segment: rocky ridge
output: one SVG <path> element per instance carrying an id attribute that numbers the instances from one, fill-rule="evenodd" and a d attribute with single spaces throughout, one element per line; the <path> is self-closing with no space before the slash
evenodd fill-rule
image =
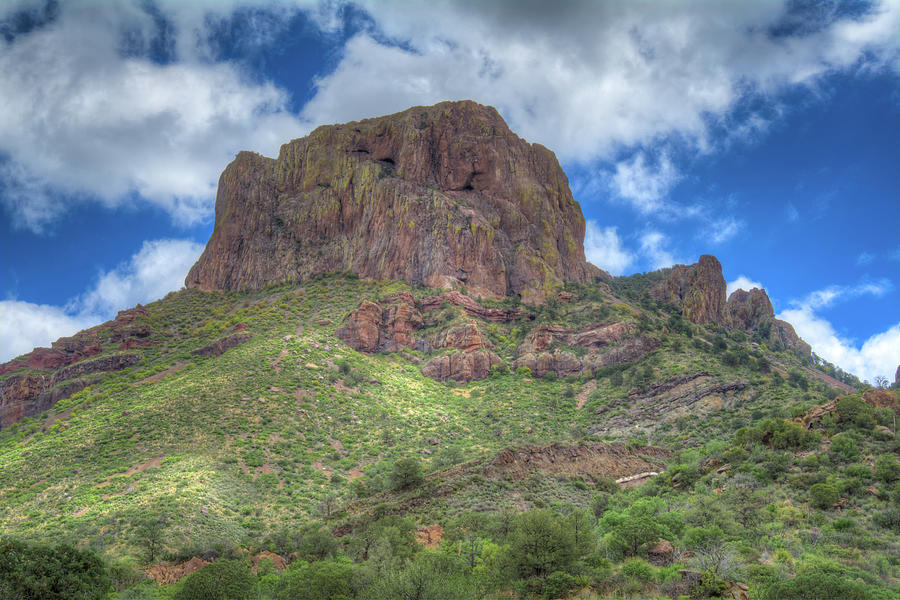
<path id="1" fill-rule="evenodd" d="M 755 288 L 749 291 L 736 289 L 726 300 L 726 285 L 721 264 L 713 255 L 702 255 L 697 262 L 691 265 L 676 265 L 670 269 L 661 282 L 650 290 L 651 296 L 680 308 L 683 317 L 695 324 L 714 324 L 727 329 L 758 333 L 764 341 L 777 341 L 787 348 L 809 357 L 812 348 L 797 335 L 792 325 L 774 317 L 774 310 L 765 290 Z"/>

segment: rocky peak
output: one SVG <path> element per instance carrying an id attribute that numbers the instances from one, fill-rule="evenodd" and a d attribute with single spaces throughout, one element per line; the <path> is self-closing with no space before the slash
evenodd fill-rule
<path id="1" fill-rule="evenodd" d="M 583 247 L 585 221 L 555 155 L 542 145 L 530 144 L 513 133 L 495 109 L 466 100 L 412 108 L 394 115 L 319 128 L 306 137 L 283 145 L 277 160 L 244 151 L 222 173 L 217 194 L 214 231 L 205 250 L 186 278 L 185 286 L 207 290 L 259 288 L 276 281 L 301 281 L 321 272 L 351 271 L 365 277 L 402 280 L 442 288 L 464 287 L 477 297 L 494 298 L 517 294 L 526 302 L 539 302 L 558 291 L 563 281 L 589 282 L 605 273 L 586 262 Z"/>
<path id="2" fill-rule="evenodd" d="M 774 317 L 773 307 L 765 290 L 754 288 L 749 291 L 741 289 L 736 290 L 730 295 L 726 304 L 725 315 L 726 321 L 730 327 L 743 330 L 749 330 L 754 328 L 763 321 Z"/>
<path id="3" fill-rule="evenodd" d="M 697 324 L 712 323 L 725 326 L 725 298 L 726 286 L 720 262 L 713 255 L 702 255 L 697 263 L 690 265 L 675 265 L 662 283 L 651 290 L 651 294 L 655 297 L 675 305 L 682 309 L 683 316 L 692 322 Z"/>

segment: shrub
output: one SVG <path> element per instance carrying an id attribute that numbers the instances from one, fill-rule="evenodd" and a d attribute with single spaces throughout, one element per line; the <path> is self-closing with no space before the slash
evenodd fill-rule
<path id="1" fill-rule="evenodd" d="M 900 480 L 900 462 L 894 455 L 886 454 L 877 458 L 874 464 L 876 477 L 887 483 L 889 483 Z"/>
<path id="2" fill-rule="evenodd" d="M 402 490 L 411 489 L 420 485 L 424 482 L 421 463 L 416 458 L 404 458 L 396 461 L 390 475 L 391 485 L 394 490 Z"/>
<path id="3" fill-rule="evenodd" d="M 111 585 L 104 563 L 94 552 L 63 544 L 56 546 L 34 545 L 10 539 L 0 538 L 0 597 L 27 600 L 97 600 L 104 598 Z"/>
<path id="4" fill-rule="evenodd" d="M 644 560 L 640 558 L 630 558 L 622 565 L 622 573 L 627 576 L 637 581 L 644 583 L 653 581 L 654 577 L 654 568 Z"/>
<path id="5" fill-rule="evenodd" d="M 843 435 L 834 436 L 831 441 L 831 452 L 835 457 L 844 462 L 852 462 L 859 458 L 859 450 L 858 445 L 854 439 L 848 435 L 842 434 Z"/>
<path id="6" fill-rule="evenodd" d="M 296 598 L 303 598 L 307 600 L 336 600 L 352 597 L 354 593 L 351 585 L 356 569 L 350 561 L 323 560 L 311 563 L 301 562 L 291 565 L 282 575 L 276 588 L 275 600 L 292 600 Z"/>
<path id="7" fill-rule="evenodd" d="M 848 396 L 838 399 L 835 404 L 835 407 L 842 423 L 852 424 L 863 429 L 870 430 L 875 427 L 874 411 L 872 407 L 856 396 Z"/>
<path id="8" fill-rule="evenodd" d="M 811 486 L 809 494 L 812 503 L 816 508 L 825 509 L 829 508 L 839 501 L 839 495 L 837 490 L 833 485 L 825 483 L 820 483 Z"/>
<path id="9" fill-rule="evenodd" d="M 831 598 L 845 600 L 867 600 L 869 597 L 863 584 L 846 578 L 834 573 L 821 573 L 814 571 L 800 573 L 796 578 L 776 583 L 767 589 L 765 597 L 769 600 L 807 600 L 815 598 Z"/>
<path id="10" fill-rule="evenodd" d="M 548 510 L 539 509 L 520 514 L 515 518 L 509 539 L 510 555 L 521 578 L 544 577 L 555 571 L 567 571 L 576 558 L 576 541 L 572 529 L 556 514 Z"/>
<path id="11" fill-rule="evenodd" d="M 241 560 L 220 559 L 206 566 L 185 578 L 181 587 L 175 595 L 173 600 L 255 600 L 257 596 L 255 577 L 251 572 L 249 562 Z"/>

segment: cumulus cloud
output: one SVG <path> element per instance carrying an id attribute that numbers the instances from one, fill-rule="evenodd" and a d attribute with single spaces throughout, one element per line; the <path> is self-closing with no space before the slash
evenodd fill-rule
<path id="1" fill-rule="evenodd" d="M 303 111 L 310 120 L 320 123 L 377 115 L 402 109 L 412 103 L 427 103 L 450 98 L 469 97 L 498 106 L 524 136 L 553 148 L 568 160 L 611 155 L 619 148 L 651 143 L 674 133 L 701 148 L 708 144 L 710 120 L 722 120 L 748 93 L 774 94 L 788 86 L 812 84 L 824 73 L 857 66 L 862 61 L 870 65 L 894 64 L 900 44 L 895 34 L 900 18 L 900 9 L 891 2 L 876 4 L 871 12 L 857 19 L 822 11 L 816 30 L 776 37 L 771 31 L 791 16 L 791 2 L 758 2 L 721 5 L 714 3 L 576 2 L 561 7 L 540 2 L 487 2 L 462 1 L 424 4 L 364 2 L 378 29 L 363 32 L 349 41 L 337 70 L 317 81 L 317 94 Z M 758 130 L 760 116 L 754 113 L 749 117 Z"/>
<path id="2" fill-rule="evenodd" d="M 166 209 L 177 223 L 188 224 L 210 217 L 218 175 L 239 149 L 250 149 L 272 154 L 281 143 L 304 132 L 309 128 L 288 111 L 289 94 L 269 83 L 252 81 L 236 64 L 205 59 L 202 16 L 211 14 L 186 2 L 178 12 L 170 2 L 164 18 L 176 19 L 169 29 L 180 34 L 162 42 L 168 61 L 150 61 L 151 39 L 159 41 L 158 20 L 138 3 L 75 2 L 59 4 L 59 14 L 44 26 L 0 44 L 0 94 L 5 100 L 0 116 L 3 201 L 16 224 L 39 232 L 73 204 L 90 199 L 112 206 L 141 199 Z"/>
<path id="3" fill-rule="evenodd" d="M 587 260 L 597 266 L 615 276 L 622 275 L 625 271 L 635 260 L 635 255 L 624 247 L 618 235 L 616 227 L 609 227 L 601 228 L 594 220 L 588 220 L 586 224 L 586 232 L 584 246 Z"/>
<path id="4" fill-rule="evenodd" d="M 0 362 L 4 362 L 40 346 L 47 347 L 51 341 L 97 324 L 101 321 L 94 315 L 70 315 L 63 307 L 37 304 L 13 300 L 0 301 Z"/>
<path id="5" fill-rule="evenodd" d="M 830 5 L 803 18 L 804 28 L 797 30 L 793 2 L 571 2 L 562 7 L 534 0 L 486 2 L 470 0 L 424 3 L 360 1 L 370 18 L 341 48 L 335 70 L 315 80 L 315 93 L 299 115 L 291 114 L 289 93 L 267 82 L 253 79 L 233 61 L 225 60 L 216 32 L 227 31 L 236 13 L 243 16 L 238 45 L 263 47 L 272 43 L 297 11 L 304 11 L 323 32 L 339 34 L 345 24 L 344 2 L 233 0 L 119 2 L 89 0 L 54 4 L 57 13 L 36 29 L 4 36 L 0 58 L 0 132 L 4 204 L 18 225 L 39 231 L 77 202 L 150 202 L 170 212 L 177 223 L 191 223 L 210 216 L 216 179 L 224 164 L 241 148 L 272 154 L 282 142 L 305 133 L 311 125 L 360 119 L 447 99 L 470 98 L 497 106 L 519 134 L 554 149 L 564 160 L 588 164 L 640 211 L 652 210 L 678 180 L 678 166 L 668 154 L 653 162 L 645 152 L 672 144 L 702 153 L 714 148 L 723 131 L 765 132 L 767 117 L 757 111 L 734 111 L 746 98 L 776 99 L 787 88 L 816 85 L 823 75 L 840 71 L 899 68 L 900 5 L 889 0 L 874 3 L 863 15 L 842 14 Z M 21 0 L 0 6 L 0 19 L 21 10 L 45 5 Z"/>
<path id="6" fill-rule="evenodd" d="M 648 161 L 644 152 L 639 152 L 631 160 L 618 162 L 615 167 L 615 172 L 612 176 L 611 187 L 618 197 L 630 202 L 640 213 L 648 213 L 660 210 L 669 191 L 680 179 L 680 175 L 668 156 L 664 155 L 654 164 Z"/>
<path id="7" fill-rule="evenodd" d="M 670 242 L 666 235 L 658 231 L 651 230 L 642 234 L 640 238 L 640 254 L 649 262 L 651 269 L 655 270 L 670 267 L 675 264 L 684 262 L 676 259 L 668 247 Z"/>
<path id="8" fill-rule="evenodd" d="M 109 319 L 119 310 L 158 299 L 171 291 L 180 289 L 187 272 L 203 250 L 203 246 L 189 240 L 156 240 L 144 242 L 141 249 L 128 260 L 109 271 L 101 273 L 89 289 L 63 306 L 36 304 L 13 299 L 0 301 L 0 361 L 6 361 L 39 346 L 46 346 L 61 336 L 66 336 Z"/>
<path id="9" fill-rule="evenodd" d="M 721 244 L 731 239 L 740 232 L 744 225 L 743 221 L 732 217 L 728 217 L 720 219 L 714 220 L 710 225 L 708 233 L 708 239 L 715 244 Z"/>
<path id="10" fill-rule="evenodd" d="M 839 301 L 845 301 L 865 295 L 883 296 L 893 288 L 887 279 L 876 282 L 869 282 L 854 286 L 833 286 L 812 292 L 803 299 L 791 301 L 791 307 L 779 313 L 776 317 L 790 322 L 802 338 L 809 343 L 816 354 L 865 380 L 873 381 L 875 376 L 882 375 L 890 379 L 900 361 L 900 322 L 882 332 L 871 336 L 860 345 L 853 340 L 839 334 L 828 320 L 817 312 L 834 305 Z"/>
<path id="11" fill-rule="evenodd" d="M 760 282 L 752 280 L 744 275 L 739 275 L 737 279 L 726 283 L 726 297 L 730 297 L 733 292 L 739 289 L 749 291 L 755 288 L 764 289 L 764 287 Z"/>

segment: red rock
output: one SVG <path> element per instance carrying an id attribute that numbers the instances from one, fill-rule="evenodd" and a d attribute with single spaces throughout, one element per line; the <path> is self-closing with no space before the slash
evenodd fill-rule
<path id="1" fill-rule="evenodd" d="M 493 352 L 480 349 L 466 352 L 461 351 L 446 355 L 437 356 L 428 361 L 422 368 L 422 374 L 438 381 L 454 380 L 462 383 L 485 378 L 489 375 L 492 366 L 502 364 L 502 360 Z"/>
<path id="2" fill-rule="evenodd" d="M 72 361 L 72 356 L 64 352 L 47 348 L 35 348 L 28 356 L 28 366 L 33 369 L 52 369 L 67 365 Z"/>
<path id="3" fill-rule="evenodd" d="M 474 295 L 489 298 L 520 296 L 525 302 L 540 302 L 558 291 L 564 280 L 586 283 L 608 275 L 586 262 L 583 247 L 585 224 L 581 209 L 570 193 L 567 178 L 552 152 L 542 146 L 528 143 L 511 132 L 496 110 L 467 100 L 413 108 L 390 116 L 315 129 L 309 136 L 284 144 L 277 160 L 242 151 L 222 174 L 217 195 L 214 231 L 204 252 L 185 280 L 186 287 L 208 290 L 258 289 L 272 282 L 304 280 L 323 272 L 350 271 L 366 278 L 399 279 L 440 288 L 464 287 Z"/>
<path id="4" fill-rule="evenodd" d="M 462 308 L 468 316 L 479 318 L 490 321 L 503 323 L 518 320 L 522 317 L 522 308 L 517 308 L 506 310 L 481 306 L 471 298 L 455 290 L 445 294 L 424 298 L 420 303 L 422 312 L 427 312 L 435 309 L 445 302 Z"/>
<path id="5" fill-rule="evenodd" d="M 431 340 L 431 345 L 435 348 L 455 348 L 466 351 L 492 347 L 490 341 L 485 338 L 475 323 L 469 323 L 464 325 L 447 329 Z"/>

